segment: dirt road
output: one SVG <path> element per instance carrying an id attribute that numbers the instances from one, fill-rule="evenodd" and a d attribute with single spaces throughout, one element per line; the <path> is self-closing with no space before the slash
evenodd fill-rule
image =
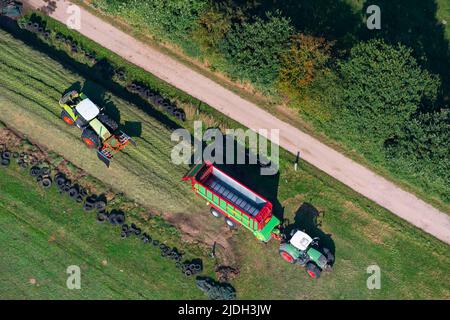
<path id="1" fill-rule="evenodd" d="M 250 128 L 256 130 L 260 128 L 280 130 L 280 146 L 294 154 L 300 151 L 302 159 L 306 161 L 405 220 L 450 245 L 450 217 L 380 176 L 376 174 L 294 127 L 280 120 L 252 103 L 247 101 L 204 76 L 190 69 L 184 65 L 146 45 L 85 10 L 81 7 L 81 27 L 78 31 L 85 36 L 176 87 L 211 106 L 231 118 Z M 66 24 L 69 20 L 68 7 L 72 4 L 67 1 L 58 1 L 56 10 L 50 16 Z M 29 0 L 25 2 L 36 8 L 41 8 L 47 4 L 42 0 Z"/>

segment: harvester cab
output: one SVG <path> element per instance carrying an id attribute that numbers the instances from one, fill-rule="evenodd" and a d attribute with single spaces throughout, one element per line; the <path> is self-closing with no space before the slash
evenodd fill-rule
<path id="1" fill-rule="evenodd" d="M 130 143 L 136 145 L 135 141 L 126 134 L 118 129 L 118 124 L 112 119 L 103 113 L 103 108 L 100 108 L 88 98 L 85 94 L 72 91 L 66 94 L 60 99 L 59 103 L 62 108 L 61 115 L 61 119 L 69 125 L 78 127 L 82 132 L 81 138 L 86 145 L 90 148 L 96 148 L 98 158 L 109 168 L 112 157 Z"/>
<path id="2" fill-rule="evenodd" d="M 322 271 L 331 271 L 334 260 L 334 256 L 330 250 L 326 248 L 319 250 L 319 238 L 313 238 L 303 231 L 295 229 L 290 233 L 290 239 L 284 239 L 280 245 L 279 252 L 282 258 L 286 261 L 293 264 L 298 264 L 306 268 L 307 273 L 313 278 L 319 278 Z"/>

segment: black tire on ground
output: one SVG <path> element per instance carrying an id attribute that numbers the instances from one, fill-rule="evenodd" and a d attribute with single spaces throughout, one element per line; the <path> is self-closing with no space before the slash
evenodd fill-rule
<path id="1" fill-rule="evenodd" d="M 75 125 L 75 121 L 74 120 L 69 114 L 66 110 L 62 110 L 60 116 L 63 121 L 67 124 L 71 126 Z"/>
<path id="2" fill-rule="evenodd" d="M 97 201 L 95 203 L 95 208 L 99 211 L 105 210 L 106 206 L 106 202 L 101 200 Z"/>
<path id="3" fill-rule="evenodd" d="M 83 210 L 87 212 L 94 210 L 94 206 L 92 204 L 86 203 L 83 205 Z"/>
<path id="4" fill-rule="evenodd" d="M 122 239 L 124 239 L 128 237 L 127 233 L 125 231 L 121 231 L 121 235 L 120 233 Z"/>
<path id="5" fill-rule="evenodd" d="M 225 219 L 225 222 L 230 229 L 232 229 L 232 230 L 237 228 L 237 226 L 236 222 L 235 222 L 229 218 L 227 216 Z"/>
<path id="6" fill-rule="evenodd" d="M 99 136 L 91 129 L 87 128 L 83 130 L 81 138 L 88 148 L 94 149 L 93 148 L 97 149 L 100 145 L 100 141 Z"/>
<path id="7" fill-rule="evenodd" d="M 136 228 L 134 232 L 135 235 L 138 236 L 141 234 L 141 229 L 140 228 Z"/>
<path id="8" fill-rule="evenodd" d="M 129 228 L 130 227 L 126 224 L 123 224 L 121 230 L 124 232 L 128 232 Z"/>
<path id="9" fill-rule="evenodd" d="M 61 187 L 66 184 L 66 178 L 61 175 L 57 175 L 55 178 L 55 183 L 56 181 L 57 186 Z"/>
<path id="10" fill-rule="evenodd" d="M 211 215 L 216 218 L 221 218 L 223 216 L 222 213 L 221 213 L 217 210 L 215 208 L 211 208 L 210 211 Z"/>
<path id="11" fill-rule="evenodd" d="M 83 197 L 81 195 L 77 195 L 79 196 L 74 200 L 78 203 L 82 203 L 83 201 Z"/>
<path id="12" fill-rule="evenodd" d="M 52 184 L 52 180 L 48 177 L 44 177 L 39 183 L 39 184 L 42 188 L 46 189 L 50 188 Z"/>
<path id="13" fill-rule="evenodd" d="M 152 243 L 154 245 L 152 246 L 156 246 L 155 247 L 159 245 L 160 241 L 155 239 L 154 239 Z"/>
<path id="14" fill-rule="evenodd" d="M 30 174 L 32 177 L 36 177 L 40 175 L 41 173 L 41 172 L 40 168 L 39 168 L 35 166 L 33 166 L 30 170 Z"/>
<path id="15" fill-rule="evenodd" d="M 75 187 L 71 187 L 68 191 L 68 196 L 73 199 L 76 200 L 78 198 L 79 194 L 79 192 L 77 188 Z"/>
<path id="16" fill-rule="evenodd" d="M 190 276 L 194 273 L 189 269 L 188 269 L 184 271 L 184 274 L 189 277 Z"/>
<path id="17" fill-rule="evenodd" d="M 3 153 L 2 151 L 1 158 L 6 159 L 10 159 L 11 157 L 11 152 L 7 151 L 4 151 Z"/>
<path id="18" fill-rule="evenodd" d="M 113 132 L 117 130 L 119 126 L 118 126 L 117 122 L 105 114 L 99 114 L 98 117 L 99 121 L 103 123 L 109 130 L 113 131 Z"/>
<path id="19" fill-rule="evenodd" d="M 96 216 L 96 218 L 97 222 L 102 223 L 104 223 L 108 218 L 105 212 L 98 212 Z"/>
<path id="20" fill-rule="evenodd" d="M 115 219 L 117 224 L 119 225 L 123 225 L 125 221 L 125 217 L 123 213 L 119 213 L 118 215 L 117 213 Z"/>
<path id="21" fill-rule="evenodd" d="M 1 165 L 5 167 L 9 166 L 10 165 L 10 161 L 11 160 L 7 159 L 2 158 L 1 161 Z"/>
<path id="22" fill-rule="evenodd" d="M 44 176 L 49 175 L 50 175 L 51 171 L 52 170 L 48 167 L 42 167 L 41 170 L 41 175 L 46 175 Z"/>
<path id="23" fill-rule="evenodd" d="M 313 278 L 319 278 L 321 273 L 320 269 L 317 265 L 312 262 L 308 262 L 306 266 L 306 270 L 309 275 Z"/>
<path id="24" fill-rule="evenodd" d="M 19 153 L 17 152 L 13 152 L 12 156 L 14 157 L 12 158 L 17 158 L 15 159 L 19 158 Z"/>
<path id="25" fill-rule="evenodd" d="M 91 197 L 86 198 L 86 204 L 89 204 L 93 206 L 91 207 L 95 207 L 96 200 L 96 196 L 94 195 L 89 196 Z"/>

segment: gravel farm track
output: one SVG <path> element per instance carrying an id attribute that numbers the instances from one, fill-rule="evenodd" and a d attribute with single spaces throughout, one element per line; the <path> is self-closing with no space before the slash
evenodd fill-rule
<path id="1" fill-rule="evenodd" d="M 450 218 L 448 214 L 442 212 L 361 165 L 346 157 L 312 137 L 282 121 L 255 105 L 243 99 L 236 94 L 226 89 L 204 76 L 137 40 L 80 7 L 81 13 L 81 26 L 80 33 L 131 62 L 150 72 L 161 79 L 215 108 L 227 116 L 252 129 L 265 128 L 275 128 L 280 129 L 280 146 L 294 154 L 300 151 L 303 159 L 319 169 L 405 220 L 450 245 Z M 64 24 L 68 20 L 68 7 L 71 1 L 58 1 L 56 9 L 48 15 Z M 29 0 L 25 2 L 35 9 L 44 7 L 48 4 L 42 0 Z"/>
<path id="2" fill-rule="evenodd" d="M 195 197 L 187 184 L 180 183 L 180 179 L 187 170 L 187 166 L 175 166 L 170 160 L 170 152 L 174 143 L 169 139 L 173 128 L 158 120 L 145 110 L 118 97 L 116 92 L 110 92 L 90 79 L 90 75 L 44 53 L 35 46 L 25 43 L 0 28 L 0 121 L 24 135 L 31 142 L 61 155 L 91 175 L 137 202 L 161 214 L 187 235 L 186 239 L 211 244 L 216 240 L 220 245 L 219 252 L 231 252 L 230 263 L 240 268 L 240 275 L 232 281 L 240 299 L 312 299 L 429 298 L 448 299 L 450 295 L 450 275 L 447 271 L 450 261 L 449 246 L 400 219 L 322 173 L 307 169 L 301 163 L 298 171 L 283 163 L 277 183 L 277 197 L 284 211 L 284 216 L 292 222 L 310 216 L 319 217 L 320 226 L 308 225 L 323 240 L 336 247 L 336 262 L 332 274 L 325 274 L 317 281 L 312 281 L 305 272 L 282 261 L 277 253 L 278 242 L 272 241 L 264 246 L 241 228 L 234 231 L 227 230 L 223 222 L 210 218 L 204 203 Z M 64 124 L 59 118 L 60 108 L 57 102 L 63 92 L 75 84 L 86 87 L 87 96 L 96 96 L 96 102 L 104 106 L 106 113 L 117 110 L 122 124 L 134 122 L 141 124 L 142 132 L 135 137 L 139 147 L 131 146 L 115 158 L 109 170 L 98 160 L 94 152 L 85 148 L 80 139 L 80 131 Z M 370 290 L 366 289 L 367 265 L 378 264 L 383 271 L 382 290 Z M 141 253 L 130 246 L 128 254 L 136 258 Z M 8 246 L 10 238 L 6 236 L 2 244 Z M 65 219 L 61 216 L 58 221 L 63 224 Z M 170 296 L 170 292 L 165 292 L 164 297 Z"/>

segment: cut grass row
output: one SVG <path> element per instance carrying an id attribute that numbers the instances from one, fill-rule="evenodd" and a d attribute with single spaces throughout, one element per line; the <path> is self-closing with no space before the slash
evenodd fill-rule
<path id="1" fill-rule="evenodd" d="M 446 269 L 450 261 L 449 247 L 418 230 L 306 164 L 302 162 L 297 172 L 292 169 L 292 156 L 282 151 L 280 175 L 272 178 L 275 194 L 270 195 L 284 207 L 284 216 L 294 222 L 295 218 L 300 220 L 308 216 L 308 212 L 316 210 L 321 212 L 321 230 L 332 235 L 328 241 L 334 243 L 337 257 L 334 273 L 325 275 L 317 283 L 310 280 L 303 270 L 285 264 L 278 256 L 276 241 L 264 247 L 243 229 L 234 233 L 231 247 L 227 249 L 234 253 L 242 274 L 233 282 L 240 298 L 282 299 L 315 298 L 449 298 L 450 280 Z M 15 88 L 26 79 L 26 83 L 43 82 L 38 71 L 12 83 L 0 79 L 0 95 L 8 97 L 10 105 L 2 110 L 3 121 L 9 125 L 28 124 L 18 130 L 27 131 L 30 137 L 67 156 L 89 172 L 99 175 L 96 156 L 85 152 L 78 140 L 78 130 L 64 127 L 58 117 L 56 100 L 49 106 L 43 99 L 40 104 L 20 94 Z M 184 187 L 176 179 L 160 181 L 163 187 L 147 194 L 147 184 L 142 184 L 145 195 L 130 195 L 150 207 L 170 189 L 173 195 L 172 204 L 159 203 L 170 213 L 175 205 L 196 210 L 182 210 L 179 214 L 194 219 L 205 215 L 204 225 L 199 225 L 200 234 L 207 224 L 219 227 L 219 223 L 208 220 L 205 207 L 199 207 L 200 203 L 187 189 L 186 198 L 182 198 Z M 136 155 L 121 154 L 108 173 L 113 179 L 108 180 L 107 176 L 99 177 L 104 181 L 127 193 L 121 179 L 132 170 L 136 172 L 159 172 L 152 162 L 142 156 L 142 168 L 134 168 L 121 160 L 136 157 L 143 153 L 157 158 L 168 159 L 167 148 L 161 147 L 160 152 L 154 152 L 154 145 L 141 142 L 138 137 L 139 146 L 135 151 Z M 61 79 L 60 90 L 64 90 L 73 81 L 85 81 L 79 75 L 2 31 L 1 36 L 3 46 L 21 50 L 21 56 L 33 62 L 36 69 L 44 58 L 46 67 L 65 75 Z M 159 128 L 157 121 L 138 108 L 110 94 L 112 99 L 116 100 L 122 117 L 141 115 L 146 125 L 142 127 L 143 137 L 151 132 L 161 137 L 161 143 L 170 143 L 168 130 L 160 129 L 155 133 L 153 128 Z M 368 290 L 365 284 L 367 265 L 378 264 L 382 270 L 382 290 Z M 184 169 L 169 163 L 164 165 L 171 176 L 182 173 Z M 267 195 L 267 185 L 261 184 L 259 188 L 263 195 Z M 29 117 L 34 112 L 43 115 L 35 118 Z M 58 149 L 58 140 L 66 147 Z M 138 173 L 130 176 L 139 181 Z M 217 236 L 224 231 L 217 229 Z M 314 233 L 319 231 L 309 226 Z M 120 166 L 120 170 L 115 170 L 114 166 Z M 308 228 L 308 224 L 298 226 Z M 8 112 L 12 108 L 16 112 Z"/>

